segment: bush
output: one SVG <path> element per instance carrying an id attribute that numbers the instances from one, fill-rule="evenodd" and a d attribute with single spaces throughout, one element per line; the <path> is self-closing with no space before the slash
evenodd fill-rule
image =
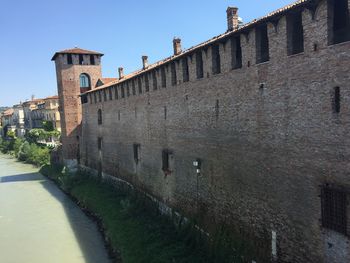
<path id="1" fill-rule="evenodd" d="M 13 146 L 13 150 L 16 157 L 18 157 L 18 155 L 20 148 L 25 141 L 23 140 L 25 139 L 16 138 Z"/>
<path id="2" fill-rule="evenodd" d="M 17 157 L 20 161 L 23 161 L 38 166 L 42 166 L 48 164 L 49 164 L 50 158 L 50 151 L 48 148 L 44 146 L 40 146 L 34 143 L 30 143 L 26 141 L 24 141 L 19 148 L 19 149 Z"/>
<path id="3" fill-rule="evenodd" d="M 14 150 L 14 144 L 15 140 L 13 139 L 5 139 L 1 141 L 0 150 L 1 152 L 5 154 L 10 153 Z"/>

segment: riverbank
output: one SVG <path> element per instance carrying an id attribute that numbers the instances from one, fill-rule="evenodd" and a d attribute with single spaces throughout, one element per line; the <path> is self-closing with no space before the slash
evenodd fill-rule
<path id="1" fill-rule="evenodd" d="M 86 174 L 65 174 L 60 168 L 45 165 L 40 172 L 55 181 L 59 187 L 72 197 L 79 206 L 95 218 L 99 224 L 111 251 L 116 257 L 114 261 L 128 263 L 176 263 L 189 262 L 193 263 L 226 262 L 243 262 L 242 257 L 235 255 L 237 252 L 228 249 L 228 240 L 221 239 L 216 241 L 214 246 L 208 246 L 206 240 L 191 223 L 175 225 L 168 217 L 161 215 L 158 208 L 146 195 L 129 191 L 103 182 L 97 178 Z"/>

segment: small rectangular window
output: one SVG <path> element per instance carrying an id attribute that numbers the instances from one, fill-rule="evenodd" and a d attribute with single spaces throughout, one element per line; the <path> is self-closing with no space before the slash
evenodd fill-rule
<path id="1" fill-rule="evenodd" d="M 291 55 L 300 53 L 304 51 L 304 41 L 302 20 L 302 16 L 301 11 L 297 13 L 288 15 L 287 18 L 287 43 L 288 55 Z"/>
<path id="2" fill-rule="evenodd" d="M 84 60 L 83 59 L 83 55 L 81 54 L 79 54 L 79 64 L 82 65 L 83 65 Z"/>
<path id="3" fill-rule="evenodd" d="M 162 151 L 162 170 L 165 171 L 170 171 L 170 164 L 169 159 L 171 152 L 168 150 L 166 149 Z"/>
<path id="4" fill-rule="evenodd" d="M 183 82 L 188 82 L 189 80 L 189 74 L 188 59 L 189 58 L 185 57 L 182 60 L 182 68 L 183 78 Z"/>
<path id="5" fill-rule="evenodd" d="M 90 55 L 90 63 L 91 65 L 95 65 L 95 56 L 94 55 Z"/>
<path id="6" fill-rule="evenodd" d="M 321 196 L 322 220 L 322 227 L 330 229 L 336 231 L 345 235 L 347 235 L 347 197 L 345 192 L 335 189 L 330 188 L 327 186 L 322 187 Z"/>
<path id="7" fill-rule="evenodd" d="M 269 61 L 269 42 L 268 35 L 267 26 L 266 24 L 262 26 L 256 28 L 256 63 L 262 63 L 268 61 Z"/>
<path id="8" fill-rule="evenodd" d="M 136 165 L 140 160 L 140 144 L 133 144 L 133 148 L 134 158 Z"/>
<path id="9" fill-rule="evenodd" d="M 161 77 L 162 87 L 165 88 L 166 88 L 166 73 L 164 65 L 161 69 Z"/>
<path id="10" fill-rule="evenodd" d="M 139 94 L 142 94 L 142 82 L 141 77 L 138 77 L 138 86 Z"/>
<path id="11" fill-rule="evenodd" d="M 241 44 L 241 40 L 240 36 L 235 36 L 237 37 L 231 38 L 231 53 L 232 65 L 232 69 L 237 69 L 242 67 L 242 53 Z"/>
<path id="12" fill-rule="evenodd" d="M 157 88 L 158 85 L 157 84 L 157 71 L 154 70 L 152 73 L 153 88 L 153 90 L 157 90 L 158 86 Z"/>
<path id="13" fill-rule="evenodd" d="M 196 52 L 196 71 L 197 79 L 203 78 L 204 75 L 203 70 L 203 63 L 202 52 L 201 50 Z"/>
<path id="14" fill-rule="evenodd" d="M 172 64 L 171 62 L 171 82 L 173 86 L 177 84 L 177 78 L 176 69 L 176 65 L 174 61 Z"/>
<path id="15" fill-rule="evenodd" d="M 98 137 L 98 150 L 101 150 L 102 148 L 102 138 L 100 137 Z"/>
<path id="16" fill-rule="evenodd" d="M 67 54 L 67 64 L 73 64 L 72 59 L 72 55 L 71 54 Z"/>
<path id="17" fill-rule="evenodd" d="M 219 45 L 213 45 L 212 48 L 212 73 L 215 74 L 219 74 L 221 71 L 221 65 L 220 52 Z"/>
<path id="18" fill-rule="evenodd" d="M 135 95 L 136 95 L 136 92 L 135 81 L 136 80 L 132 79 L 132 94 Z"/>
<path id="19" fill-rule="evenodd" d="M 149 80 L 147 72 L 144 76 L 145 84 L 145 91 L 148 92 L 149 92 Z"/>
<path id="20" fill-rule="evenodd" d="M 339 87 L 335 87 L 334 90 L 334 101 L 333 106 L 335 114 L 336 113 L 340 113 L 340 89 Z"/>

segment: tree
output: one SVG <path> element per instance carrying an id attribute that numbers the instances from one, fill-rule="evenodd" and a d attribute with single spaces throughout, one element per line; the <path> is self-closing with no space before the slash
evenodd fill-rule
<path id="1" fill-rule="evenodd" d="M 48 132 L 54 131 L 54 126 L 52 121 L 43 121 L 42 125 L 43 125 L 44 130 Z"/>

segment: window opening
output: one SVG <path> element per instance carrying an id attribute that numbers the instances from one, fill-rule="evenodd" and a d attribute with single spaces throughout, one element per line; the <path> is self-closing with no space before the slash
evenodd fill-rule
<path id="1" fill-rule="evenodd" d="M 173 86 L 177 84 L 176 68 L 175 62 L 174 62 L 172 63 L 171 64 L 171 82 Z"/>
<path id="2" fill-rule="evenodd" d="M 100 108 L 98 111 L 98 125 L 102 125 L 102 111 Z"/>
<path id="3" fill-rule="evenodd" d="M 231 39 L 231 47 L 232 65 L 232 69 L 237 69 L 242 67 L 242 53 L 241 44 L 241 40 L 240 36 L 238 36 Z"/>
<path id="4" fill-rule="evenodd" d="M 346 193 L 342 191 L 335 189 L 329 188 L 327 185 L 322 188 L 321 196 L 322 218 L 322 227 L 330 229 L 336 231 L 343 234 L 347 235 L 347 212 L 346 214 L 347 206 L 347 202 Z"/>
<path id="5" fill-rule="evenodd" d="M 212 48 L 212 73 L 215 74 L 219 74 L 221 71 L 221 61 L 220 56 L 219 45 L 213 45 Z"/>
<path id="6" fill-rule="evenodd" d="M 202 52 L 201 50 L 197 52 L 196 53 L 196 71 L 197 79 L 203 78 L 204 74 L 203 69 L 203 63 Z"/>
<path id="7" fill-rule="evenodd" d="M 259 63 L 269 61 L 269 43 L 268 36 L 267 25 L 266 24 L 262 26 L 261 26 L 256 29 L 256 62 Z"/>
<path id="8" fill-rule="evenodd" d="M 189 72 L 188 61 L 187 57 L 184 57 L 182 60 L 182 66 L 183 78 L 183 82 L 188 82 L 189 80 Z"/>
<path id="9" fill-rule="evenodd" d="M 301 12 L 287 16 L 287 43 L 288 55 L 291 55 L 300 53 L 304 51 L 304 38 L 303 33 L 302 16 Z"/>
<path id="10" fill-rule="evenodd" d="M 166 76 L 165 67 L 162 67 L 161 70 L 161 77 L 162 87 L 165 88 L 166 88 Z"/>

